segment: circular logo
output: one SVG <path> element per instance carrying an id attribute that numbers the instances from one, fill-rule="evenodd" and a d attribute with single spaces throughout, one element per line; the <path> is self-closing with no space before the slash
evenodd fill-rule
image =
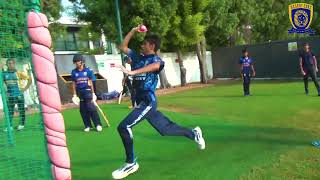
<path id="1" fill-rule="evenodd" d="M 303 10 L 299 10 L 295 12 L 294 17 L 294 23 L 297 27 L 298 28 L 306 28 L 308 24 L 309 18 L 308 14 L 304 11 Z"/>

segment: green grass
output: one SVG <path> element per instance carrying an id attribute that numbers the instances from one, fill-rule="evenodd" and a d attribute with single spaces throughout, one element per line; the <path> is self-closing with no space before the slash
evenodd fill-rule
<path id="1" fill-rule="evenodd" d="M 136 180 L 164 180 L 188 179 L 192 180 L 199 179 L 203 180 L 244 179 L 256 180 L 261 179 L 320 179 L 320 165 L 319 160 L 320 150 L 311 146 L 310 142 L 320 137 L 319 131 L 320 127 L 319 117 L 320 99 L 316 94 L 314 87 L 310 84 L 311 96 L 305 97 L 303 90 L 303 84 L 299 82 L 287 82 L 267 81 L 265 82 L 253 82 L 252 91 L 254 96 L 248 97 L 242 97 L 242 86 L 240 82 L 234 83 L 223 83 L 203 88 L 160 97 L 159 102 L 159 109 L 174 121 L 181 125 L 189 127 L 201 126 L 207 143 L 207 148 L 203 151 L 198 150 L 195 143 L 183 137 L 162 137 L 145 121 L 134 128 L 134 137 L 135 151 L 140 167 L 139 171 L 127 179 Z M 116 130 L 117 124 L 130 112 L 126 103 L 122 105 L 113 104 L 101 106 L 111 122 L 111 128 L 105 128 L 102 133 L 93 132 L 87 133 L 82 132 L 83 126 L 78 110 L 72 109 L 64 111 L 68 141 L 72 165 L 73 179 L 82 180 L 93 180 L 111 179 L 111 172 L 123 164 L 124 158 L 124 152 L 121 140 Z"/>

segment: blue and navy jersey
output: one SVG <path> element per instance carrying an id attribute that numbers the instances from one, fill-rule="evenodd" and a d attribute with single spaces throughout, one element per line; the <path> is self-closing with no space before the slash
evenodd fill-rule
<path id="1" fill-rule="evenodd" d="M 160 62 L 160 67 L 158 71 L 139 74 L 133 77 L 133 80 L 134 88 L 136 92 L 136 99 L 138 103 L 142 101 L 144 101 L 148 103 L 151 101 L 156 101 L 155 92 L 159 78 L 158 75 L 160 72 L 164 67 L 164 63 L 159 56 L 153 54 L 151 55 L 137 55 L 134 51 L 130 50 L 128 54 L 128 55 L 132 60 L 132 65 L 133 70 L 142 68 L 148 65 L 155 63 Z"/>
<path id="2" fill-rule="evenodd" d="M 246 74 L 250 74 L 252 70 L 251 65 L 252 67 L 253 61 L 250 57 L 241 57 L 239 61 L 239 64 L 242 65 L 242 73 Z"/>
<path id="3" fill-rule="evenodd" d="M 89 80 L 92 80 L 93 74 L 92 70 L 89 70 L 91 69 L 85 67 L 82 71 L 80 71 L 76 68 L 77 69 L 72 70 L 71 74 L 72 82 L 73 80 L 76 84 L 76 89 L 78 90 L 88 88 L 90 88 L 89 84 Z"/>
<path id="4" fill-rule="evenodd" d="M 141 60 L 143 56 L 142 54 L 138 54 L 134 51 L 130 49 L 128 53 L 128 57 L 130 57 L 132 61 L 131 64 L 131 69 L 132 71 L 140 68 L 144 67 L 145 63 L 142 61 Z"/>
<path id="5" fill-rule="evenodd" d="M 95 81 L 96 81 L 97 78 L 96 77 L 93 70 L 89 67 L 86 67 L 91 71 L 92 75 L 92 79 L 90 80 Z"/>
<path id="6" fill-rule="evenodd" d="M 307 52 L 304 51 L 300 53 L 299 56 L 302 60 L 302 66 L 306 68 L 312 67 L 314 63 L 313 61 L 313 57 L 315 56 L 311 51 Z"/>

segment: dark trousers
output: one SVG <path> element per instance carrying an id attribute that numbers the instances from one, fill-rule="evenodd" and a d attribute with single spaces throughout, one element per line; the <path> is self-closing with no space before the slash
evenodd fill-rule
<path id="1" fill-rule="evenodd" d="M 23 125 L 25 124 L 25 106 L 24 95 L 19 95 L 21 96 L 8 96 L 8 108 L 9 112 L 10 126 L 12 126 L 12 121 L 14 113 L 14 108 L 17 103 L 19 115 L 20 120 L 20 124 Z"/>
<path id="2" fill-rule="evenodd" d="M 133 127 L 145 119 L 147 119 L 150 124 L 163 136 L 184 136 L 194 141 L 194 134 L 192 130 L 187 128 L 182 127 L 178 125 L 171 121 L 161 113 L 162 112 L 157 111 L 157 103 L 153 101 L 149 105 L 143 102 L 138 105 L 118 126 L 118 131 L 120 135 L 125 148 L 126 156 L 126 163 L 133 163 L 134 161 L 133 135 L 132 130 Z"/>
<path id="3" fill-rule="evenodd" d="M 89 127 L 91 128 L 92 127 L 91 120 L 91 118 L 93 122 L 95 127 L 98 125 L 101 125 L 100 118 L 98 114 L 97 109 L 92 100 L 92 93 L 91 89 L 81 89 L 83 90 L 78 90 L 78 95 L 80 99 L 80 113 L 82 117 L 83 122 L 86 128 Z"/>
<path id="4" fill-rule="evenodd" d="M 250 84 L 251 80 L 250 75 L 249 73 L 244 73 L 242 74 L 243 78 L 243 87 L 244 95 L 250 95 Z"/>
<path id="5" fill-rule="evenodd" d="M 318 92 L 319 94 L 319 82 L 318 84 L 316 72 L 313 68 L 304 68 L 304 72 L 307 73 L 303 76 L 305 91 L 307 93 L 309 92 L 308 87 L 308 81 L 309 77 L 311 77 Z"/>

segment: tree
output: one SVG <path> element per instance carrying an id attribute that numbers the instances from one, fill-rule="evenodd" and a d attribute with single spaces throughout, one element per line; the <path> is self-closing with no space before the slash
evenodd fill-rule
<path id="1" fill-rule="evenodd" d="M 174 15 L 177 8 L 177 0 L 137 0 L 133 1 L 125 0 L 120 0 L 120 9 L 121 13 L 122 27 L 124 33 L 129 32 L 131 29 L 139 24 L 144 24 L 148 27 L 149 31 L 157 34 L 163 37 L 165 36 L 171 27 L 170 20 L 173 15 Z M 78 19 L 87 22 L 91 23 L 90 30 L 93 32 L 100 32 L 102 28 L 109 41 L 117 42 L 118 38 L 118 34 L 116 26 L 115 9 L 114 1 L 96 0 L 97 1 L 87 0 L 68 0 L 73 2 L 74 6 L 75 14 L 77 15 Z M 130 43 L 130 47 L 136 50 L 140 50 L 140 44 L 144 37 L 144 34 L 137 34 L 134 38 Z M 166 83 L 162 85 L 165 87 L 170 87 L 170 84 L 168 84 L 164 72 L 160 74 L 161 82 Z M 166 44 L 167 39 L 162 39 L 162 44 Z"/>
<path id="2" fill-rule="evenodd" d="M 203 12 L 208 4 L 209 0 L 178 0 L 178 8 L 176 12 L 175 16 L 172 16 L 171 23 L 172 28 L 168 33 L 166 37 L 167 42 L 166 47 L 172 49 L 177 52 L 177 60 L 179 64 L 180 68 L 181 80 L 181 85 L 184 86 L 186 85 L 186 69 L 184 66 L 182 56 L 182 51 L 189 49 L 196 46 L 200 41 L 204 39 L 204 34 L 206 27 L 204 24 L 204 12 Z M 198 57 L 203 57 L 200 53 Z M 203 58 L 198 60 L 203 60 Z"/>
<path id="3" fill-rule="evenodd" d="M 139 24 L 144 24 L 148 27 L 149 31 L 161 35 L 159 36 L 164 36 L 170 28 L 169 20 L 174 13 L 177 7 L 176 0 L 171 1 L 169 0 L 137 0 L 133 1 L 125 0 L 121 0 L 120 3 L 120 7 L 122 24 L 122 28 L 124 33 L 129 32 L 131 29 Z M 110 41 L 117 42 L 118 38 L 118 33 L 116 27 L 115 8 L 114 1 L 96 0 L 97 1 L 85 0 L 69 0 L 74 3 L 75 13 L 79 20 L 92 23 L 92 31 L 98 31 L 103 30 Z M 140 34 L 140 36 L 136 36 L 134 40 L 141 41 L 143 38 L 143 34 Z M 133 43 L 132 45 L 136 48 L 139 48 L 138 45 Z"/>
<path id="4" fill-rule="evenodd" d="M 206 57 L 206 47 L 205 30 L 204 32 L 203 30 L 201 39 L 199 39 L 196 45 L 196 51 L 199 63 L 200 72 L 201 78 L 201 82 L 203 83 L 207 83 L 208 81 L 208 75 Z M 209 15 L 207 9 L 210 2 L 211 1 L 205 0 L 196 0 L 194 3 L 194 8 L 197 13 L 204 13 L 202 22 L 202 25 L 206 24 L 206 29 L 208 26 L 208 20 L 207 16 Z"/>
<path id="5" fill-rule="evenodd" d="M 47 16 L 50 21 L 58 20 L 61 16 L 61 12 L 63 11 L 63 6 L 62 8 L 61 0 L 41 0 L 41 4 L 42 12 Z"/>
<path id="6" fill-rule="evenodd" d="M 289 2 L 285 0 L 273 1 L 275 0 L 265 0 L 257 5 L 255 13 L 256 15 L 252 18 L 252 22 L 253 26 L 252 27 L 254 43 L 259 43 L 266 42 L 270 40 L 284 40 L 289 38 L 288 30 L 292 27 L 289 20 L 288 12 L 288 8 Z"/>
<path id="7" fill-rule="evenodd" d="M 40 2 L 41 7 L 41 11 L 46 15 L 50 23 L 49 30 L 53 39 L 58 39 L 58 37 L 66 32 L 66 30 L 61 24 L 56 21 L 59 20 L 64 9 L 63 8 L 61 2 L 61 0 L 41 0 Z M 28 0 L 31 1 L 35 1 L 33 0 Z"/>

